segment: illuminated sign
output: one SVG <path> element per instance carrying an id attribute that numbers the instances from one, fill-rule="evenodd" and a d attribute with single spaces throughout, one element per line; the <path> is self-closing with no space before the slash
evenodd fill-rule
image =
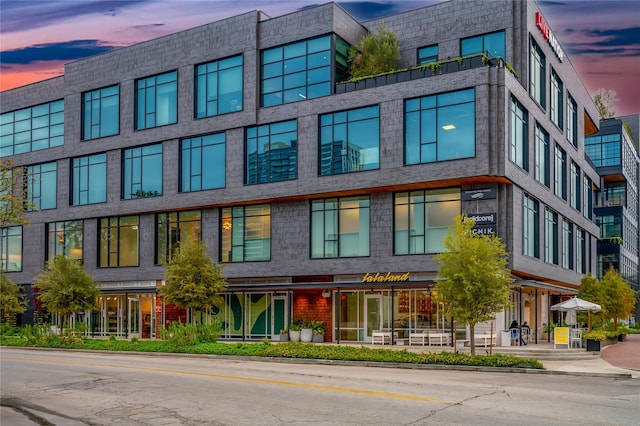
<path id="1" fill-rule="evenodd" d="M 366 272 L 361 282 L 370 283 L 376 283 L 399 282 L 404 282 L 409 280 L 410 273 L 409 272 L 398 274 L 393 274 L 390 272 L 385 273 L 387 274 L 382 274 L 378 272 L 373 275 Z"/>
<path id="2" fill-rule="evenodd" d="M 545 38 L 548 42 L 561 62 L 564 58 L 564 54 L 563 50 L 554 34 L 540 12 L 536 12 L 536 25 Z"/>

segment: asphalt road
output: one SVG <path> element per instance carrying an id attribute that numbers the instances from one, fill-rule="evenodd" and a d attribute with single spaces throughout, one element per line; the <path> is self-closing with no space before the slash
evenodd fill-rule
<path id="1" fill-rule="evenodd" d="M 25 350 L 14 348 L 2 348 L 0 366 L 0 391 L 3 405 L 15 406 L 57 425 L 278 425 L 282 424 L 351 425 L 488 424 L 496 425 L 583 424 L 633 425 L 640 419 L 640 380 L 582 376 L 386 368 L 269 362 L 163 355 L 133 355 L 56 351 Z"/>

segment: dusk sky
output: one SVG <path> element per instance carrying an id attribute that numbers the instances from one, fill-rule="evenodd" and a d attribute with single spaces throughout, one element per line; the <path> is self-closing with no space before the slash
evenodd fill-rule
<path id="1" fill-rule="evenodd" d="M 260 10 L 273 17 L 327 1 L 279 0 L 239 0 L 231 1 L 193 0 L 0 0 L 0 90 L 5 90 L 63 74 L 65 63 L 183 30 L 253 10 Z M 545 18 L 560 41 L 592 96 L 599 87 L 615 91 L 617 100 L 614 104 L 617 115 L 640 114 L 640 0 L 557 0 L 538 2 Z M 429 4 L 438 3 L 442 0 L 372 1 L 347 1 L 336 1 L 357 19 L 366 20 Z"/>

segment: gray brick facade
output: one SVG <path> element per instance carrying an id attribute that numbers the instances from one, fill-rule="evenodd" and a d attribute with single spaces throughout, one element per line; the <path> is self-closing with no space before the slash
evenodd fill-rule
<path id="1" fill-rule="evenodd" d="M 3 113 L 59 99 L 65 99 L 65 146 L 15 155 L 18 166 L 57 160 L 57 208 L 28 214 L 32 225 L 23 227 L 23 272 L 10 273 L 12 281 L 27 285 L 43 267 L 45 255 L 45 223 L 84 218 L 84 265 L 99 282 L 162 281 L 165 269 L 154 264 L 156 212 L 202 209 L 202 237 L 215 261 L 220 259 L 220 209 L 227 206 L 266 203 L 271 205 L 271 260 L 262 262 L 229 263 L 223 272 L 234 284 L 287 281 L 299 276 L 336 276 L 336 281 L 360 279 L 366 273 L 379 271 L 410 272 L 426 282 L 438 277 L 434 255 L 393 255 L 394 191 L 454 187 L 464 190 L 492 187 L 498 192 L 494 200 L 462 201 L 462 213 L 497 212 L 497 232 L 510 251 L 510 266 L 520 281 L 545 283 L 572 290 L 578 287 L 582 274 L 523 254 L 523 195 L 528 194 L 587 232 L 590 242 L 589 271 L 594 269 L 598 226 L 533 178 L 533 167 L 527 172 L 509 160 L 510 99 L 513 95 L 529 113 L 529 160 L 534 158 L 534 127 L 539 122 L 550 134 L 551 145 L 559 144 L 596 186 L 600 178 L 584 153 L 585 129 L 598 114 L 590 96 L 567 56 L 561 63 L 534 23 L 537 6 L 533 1 L 449 1 L 366 22 L 358 22 L 334 2 L 271 18 L 259 12 L 251 12 L 67 64 L 63 76 L 3 92 L 0 99 Z M 376 30 L 381 23 L 399 35 L 403 68 L 417 64 L 417 48 L 438 44 L 440 61 L 460 56 L 460 39 L 504 29 L 507 61 L 519 75 L 512 74 L 506 67 L 487 66 L 266 108 L 260 108 L 260 52 L 264 49 L 334 32 L 352 45 L 368 30 Z M 475 87 L 475 157 L 436 163 L 404 165 L 404 99 L 458 90 Z M 321 114 L 373 105 L 380 105 L 380 168 L 376 170 L 330 176 L 318 176 L 318 118 Z M 370 195 L 370 257 L 310 259 L 310 199 L 351 195 Z M 298 127 L 298 179 L 289 181 L 254 185 L 244 184 L 245 132 L 246 127 L 296 119 Z M 243 111 L 201 119 L 194 119 L 194 65 L 242 54 L 243 62 Z M 179 139 L 216 132 L 226 133 L 226 187 L 201 192 L 179 193 Z M 534 38 L 547 57 L 547 83 L 553 68 L 578 104 L 578 149 L 567 140 L 566 133 L 551 122 L 549 108 L 543 109 L 529 96 L 529 39 Z M 178 123 L 140 131 L 134 130 L 134 86 L 136 79 L 178 70 Z M 163 144 L 163 196 L 129 200 L 121 199 L 122 149 L 156 143 Z M 125 268 L 98 268 L 99 218 L 140 214 L 140 266 Z M 120 134 L 86 142 L 81 140 L 81 93 L 116 84 L 120 85 Z M 108 153 L 108 190 L 106 203 L 70 207 L 69 198 L 71 158 L 100 152 Z M 544 232 L 540 232 L 540 244 L 544 247 Z M 541 214 L 540 229 L 545 229 Z"/>

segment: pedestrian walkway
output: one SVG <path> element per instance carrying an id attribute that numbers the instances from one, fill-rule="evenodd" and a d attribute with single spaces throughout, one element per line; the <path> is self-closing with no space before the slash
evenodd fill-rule
<path id="1" fill-rule="evenodd" d="M 601 352 L 587 352 L 585 348 L 554 348 L 553 342 L 543 342 L 521 346 L 500 346 L 490 347 L 476 346 L 476 354 L 505 354 L 540 360 L 546 370 L 563 374 L 592 375 L 608 375 L 612 377 L 630 377 L 636 379 L 640 379 L 640 334 L 631 334 L 626 336 L 625 341 L 605 347 Z M 453 351 L 453 346 L 391 346 L 387 345 L 383 347 L 415 352 L 432 352 Z M 456 351 L 460 353 L 470 353 L 470 347 L 462 345 L 456 345 Z M 368 346 L 379 348 L 384 346 L 376 345 Z"/>

